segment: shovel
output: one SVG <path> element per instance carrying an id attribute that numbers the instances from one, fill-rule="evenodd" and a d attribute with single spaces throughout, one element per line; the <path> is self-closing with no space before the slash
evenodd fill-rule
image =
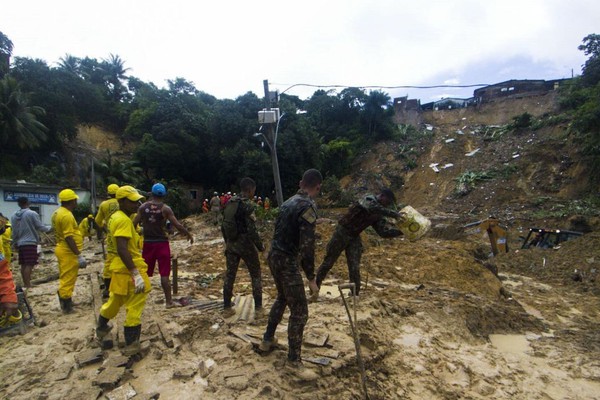
<path id="1" fill-rule="evenodd" d="M 357 357 L 357 361 L 360 369 L 361 375 L 361 380 L 362 388 L 364 395 L 364 399 L 369 399 L 367 392 L 366 380 L 366 376 L 364 364 L 362 357 L 358 330 L 356 324 L 357 317 L 356 316 L 356 292 L 355 283 L 348 283 L 344 284 L 338 285 L 338 289 L 346 310 L 351 328 L 354 339 Z M 345 297 L 343 291 L 345 289 L 350 289 L 353 296 L 353 302 L 354 320 L 352 317 Z"/>

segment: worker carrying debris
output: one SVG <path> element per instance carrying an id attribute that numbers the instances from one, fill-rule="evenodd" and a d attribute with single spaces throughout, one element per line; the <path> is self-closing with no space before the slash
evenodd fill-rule
<path id="1" fill-rule="evenodd" d="M 87 262 L 81 253 L 83 245 L 83 240 L 76 221 L 72 212 L 77 206 L 78 195 L 71 189 L 65 189 L 58 193 L 61 205 L 53 214 L 51 220 L 56 241 L 55 254 L 58 260 L 59 276 L 59 281 L 58 294 L 61 310 L 65 313 L 69 313 L 73 312 L 73 307 L 72 296 L 78 275 L 78 269 L 87 267 Z"/>
<path id="2" fill-rule="evenodd" d="M 269 352 L 276 344 L 275 331 L 283 316 L 286 307 L 290 308 L 290 314 L 288 326 L 288 339 L 289 347 L 286 368 L 303 380 L 313 380 L 317 378 L 316 374 L 310 370 L 304 368 L 301 361 L 301 349 L 303 338 L 304 328 L 308 319 L 308 307 L 303 280 L 298 265 L 298 259 L 309 283 L 309 287 L 312 293 L 318 292 L 314 274 L 315 228 L 317 217 L 316 205 L 313 200 L 320 191 L 322 180 L 322 174 L 317 169 L 309 169 L 304 173 L 299 185 L 300 189 L 297 193 L 282 204 L 280 208 L 280 213 L 276 221 L 272 244 L 268 259 L 269 266 L 277 288 L 277 296 L 269 314 L 268 322 L 260 348 L 261 352 Z"/>
<path id="3" fill-rule="evenodd" d="M 247 176 L 240 181 L 241 195 L 232 197 L 225 207 L 223 214 L 223 220 L 221 228 L 226 246 L 225 254 L 226 258 L 226 272 L 223 286 L 224 314 L 233 314 L 232 303 L 233 288 L 240 262 L 244 261 L 248 269 L 251 279 L 255 311 L 257 315 L 262 314 L 262 292 L 261 269 L 258 251 L 263 252 L 265 248 L 255 226 L 255 208 L 251 200 L 256 190 L 256 182 Z"/>
<path id="4" fill-rule="evenodd" d="M 350 282 L 355 283 L 355 295 L 359 295 L 361 283 L 360 278 L 360 264 L 363 248 L 360 236 L 361 232 L 370 226 L 374 228 L 378 235 L 384 238 L 390 238 L 403 235 L 402 231 L 386 221 L 385 217 L 389 217 L 402 220 L 404 215 L 387 207 L 395 203 L 395 195 L 390 189 L 385 188 L 376 196 L 371 194 L 367 195 L 360 200 L 351 204 L 346 214 L 341 217 L 331 239 L 327 245 L 325 257 L 317 272 L 316 279 L 317 285 L 320 286 L 342 252 L 345 251 Z"/>
<path id="5" fill-rule="evenodd" d="M 103 241 L 105 236 L 108 232 L 106 228 L 106 223 L 112 214 L 120 208 L 115 197 L 116 193 L 119 188 L 118 184 L 112 183 L 107 186 L 108 199 L 104 201 L 99 205 L 97 214 L 95 218 L 95 222 L 98 230 L 98 236 L 101 241 Z M 104 299 L 108 299 L 109 295 L 109 290 L 111 275 L 109 268 L 113 258 L 116 256 L 116 249 L 111 248 L 112 239 L 107 237 L 106 240 L 106 254 L 105 252 L 103 243 L 103 253 L 105 253 L 104 259 L 103 276 L 104 285 L 103 296 Z"/>
<path id="6" fill-rule="evenodd" d="M 139 236 L 129 216 L 138 210 L 139 201 L 143 198 L 133 186 L 123 186 L 117 189 L 116 196 L 120 209 L 113 213 L 109 219 L 107 225 L 112 243 L 117 252 L 117 256 L 113 258 L 109 269 L 111 273 L 110 296 L 107 302 L 102 305 L 99 314 L 96 335 L 99 339 L 104 338 L 112 328 L 108 321 L 115 317 L 123 305 L 126 309 L 126 315 L 124 325 L 124 335 L 126 346 L 123 352 L 127 356 L 137 354 L 140 349 L 141 317 L 151 285 L 147 273 L 147 265 L 142 256 L 139 246 Z"/>
<path id="7" fill-rule="evenodd" d="M 79 225 L 79 228 L 83 238 L 87 238 L 91 241 L 95 233 L 94 224 L 94 218 L 92 214 L 91 214 L 84 218 L 83 218 Z"/>
<path id="8" fill-rule="evenodd" d="M 151 187 L 152 198 L 140 206 L 133 221 L 136 227 L 139 223 L 143 230 L 144 241 L 143 244 L 142 255 L 148 267 L 147 272 L 148 276 L 152 277 L 157 263 L 160 276 L 161 286 L 165 295 L 166 307 L 171 308 L 180 305 L 172 301 L 171 285 L 169 279 L 171 271 L 171 253 L 166 224 L 169 222 L 181 233 L 186 235 L 191 245 L 193 242 L 193 236 L 176 218 L 173 211 L 163 200 L 167 193 L 165 186 L 161 183 L 156 183 Z"/>

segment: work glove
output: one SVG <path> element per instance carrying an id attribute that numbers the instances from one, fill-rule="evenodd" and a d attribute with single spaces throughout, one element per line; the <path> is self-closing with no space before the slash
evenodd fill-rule
<path id="1" fill-rule="evenodd" d="M 145 288 L 145 284 L 143 279 L 139 272 L 140 271 L 135 270 L 133 274 L 133 280 L 135 288 L 134 292 L 137 294 L 137 293 L 141 293 L 143 292 Z"/>
<path id="2" fill-rule="evenodd" d="M 78 257 L 79 268 L 83 269 L 87 267 L 87 262 L 85 258 L 80 254 Z"/>

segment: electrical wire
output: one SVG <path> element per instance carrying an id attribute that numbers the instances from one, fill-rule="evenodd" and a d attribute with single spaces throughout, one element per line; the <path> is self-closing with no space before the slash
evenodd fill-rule
<path id="1" fill-rule="evenodd" d="M 278 86 L 289 86 L 279 94 L 283 94 L 292 88 L 301 86 L 305 87 L 322 88 L 347 88 L 370 89 L 425 89 L 448 88 L 462 88 L 481 87 L 487 86 L 491 85 L 487 83 L 463 85 L 435 85 L 427 86 L 405 85 L 388 86 L 374 85 L 355 86 L 347 85 L 321 85 L 301 83 L 293 84 L 292 85 L 284 83 L 271 83 L 271 85 Z"/>

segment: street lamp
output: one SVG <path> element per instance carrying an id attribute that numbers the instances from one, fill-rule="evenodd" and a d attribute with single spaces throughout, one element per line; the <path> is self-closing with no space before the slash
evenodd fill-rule
<path id="1" fill-rule="evenodd" d="M 279 117 L 279 109 L 266 109 L 259 112 L 259 122 L 263 123 L 260 127 L 258 132 L 253 134 L 254 137 L 262 136 L 263 139 L 267 144 L 270 150 L 273 172 L 275 186 L 276 198 L 279 207 L 283 202 L 283 198 L 281 182 L 278 163 L 277 150 L 276 146 L 280 120 L 285 116 L 285 112 Z M 266 132 L 263 132 L 263 127 L 266 127 Z M 276 124 L 275 130 L 273 130 L 273 125 Z"/>

